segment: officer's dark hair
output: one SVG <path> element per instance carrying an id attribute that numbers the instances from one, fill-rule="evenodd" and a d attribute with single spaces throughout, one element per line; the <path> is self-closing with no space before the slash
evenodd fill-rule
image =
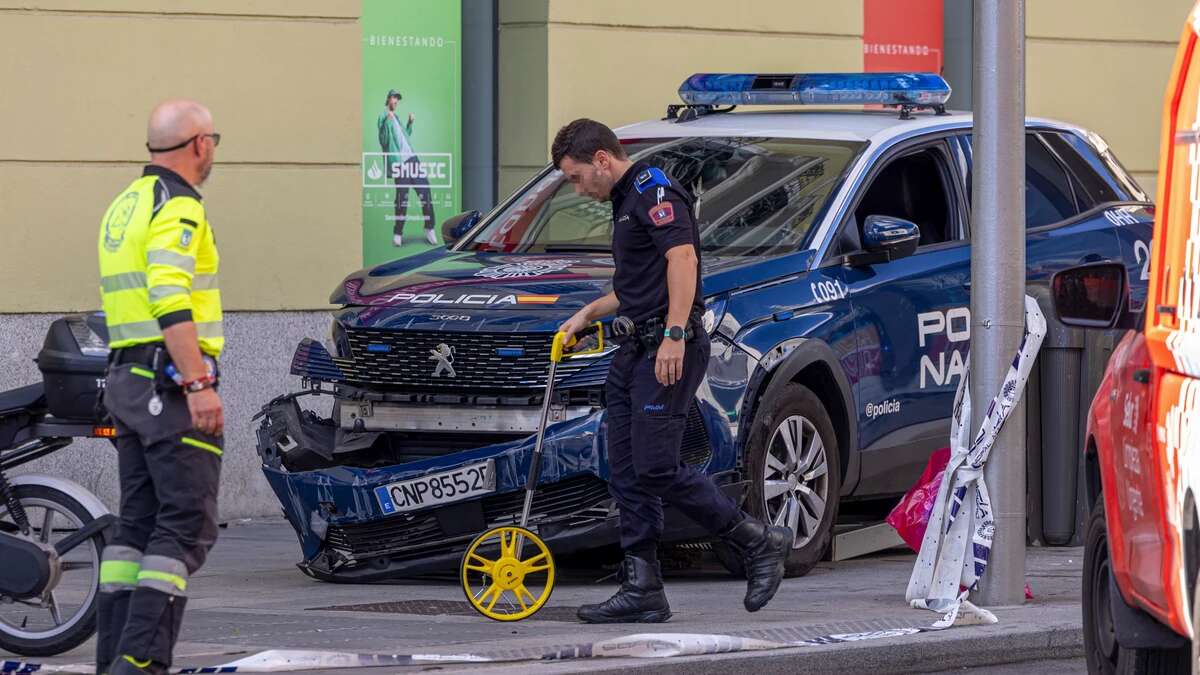
<path id="1" fill-rule="evenodd" d="M 563 157 L 569 157 L 577 162 L 590 163 L 597 151 L 604 150 L 618 159 L 626 159 L 627 155 L 613 131 L 602 123 L 586 118 L 579 118 L 564 126 L 557 132 L 551 150 L 553 165 L 560 169 Z"/>

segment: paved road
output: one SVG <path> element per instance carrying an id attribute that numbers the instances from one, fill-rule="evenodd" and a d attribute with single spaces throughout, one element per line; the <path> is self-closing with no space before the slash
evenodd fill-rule
<path id="1" fill-rule="evenodd" d="M 547 608 L 530 620 L 513 624 L 491 622 L 462 609 L 463 592 L 453 578 L 361 585 L 333 585 L 310 580 L 293 567 L 299 551 L 289 525 L 280 520 L 234 525 L 224 530 L 207 566 L 190 582 L 188 614 L 177 651 L 177 664 L 212 665 L 270 648 L 382 653 L 543 653 L 550 647 L 594 642 L 635 633 L 687 633 L 732 635 L 782 641 L 932 623 L 935 615 L 906 608 L 903 595 L 914 556 L 901 550 L 840 563 L 824 563 L 804 578 L 787 580 L 773 602 L 759 613 L 748 614 L 740 607 L 745 583 L 730 578 L 713 562 L 667 575 L 668 592 L 676 618 L 664 626 L 585 626 L 570 619 L 577 605 L 606 598 L 614 588 L 613 581 L 595 582 L 609 571 L 597 568 L 569 570 L 561 579 Z M 713 656 L 664 659 L 592 659 L 575 661 L 438 667 L 441 672 L 485 671 L 499 673 L 607 671 L 629 670 L 698 673 L 746 669 L 750 657 L 757 672 L 810 672 L 928 672 L 933 663 L 945 668 L 1003 662 L 1015 658 L 1041 659 L 1080 656 L 1080 549 L 1029 549 L 1027 566 L 1035 600 L 1020 607 L 998 608 L 999 625 L 962 627 L 945 631 L 850 643 Z M 61 664 L 89 661 L 93 647 L 89 644 L 46 662 Z M 334 610 L 349 605 L 368 605 L 393 611 Z M 381 668 L 375 672 L 412 672 L 401 668 Z"/>
<path id="2" fill-rule="evenodd" d="M 1058 659 L 992 666 L 987 666 L 940 671 L 929 675 L 950 675 L 954 674 L 985 675 L 1083 675 L 1087 673 L 1086 661 L 1080 657 L 1079 659 L 1062 660 Z"/>

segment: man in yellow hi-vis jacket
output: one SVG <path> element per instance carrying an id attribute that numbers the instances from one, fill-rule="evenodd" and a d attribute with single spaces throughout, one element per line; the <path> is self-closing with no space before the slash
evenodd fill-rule
<path id="1" fill-rule="evenodd" d="M 202 565 L 216 538 L 217 495 L 222 451 L 223 411 L 217 392 L 217 361 L 224 345 L 220 296 L 217 282 L 218 252 L 197 188 L 208 178 L 218 140 L 209 111 L 194 101 L 172 100 L 159 104 L 151 113 L 147 135 L 151 161 L 141 176 L 115 198 L 102 219 L 98 244 L 102 304 L 106 315 L 111 353 L 103 402 L 116 423 L 121 499 L 118 530 L 102 554 L 98 611 L 97 673 L 163 673 L 170 665 L 184 610 L 188 578 Z"/>

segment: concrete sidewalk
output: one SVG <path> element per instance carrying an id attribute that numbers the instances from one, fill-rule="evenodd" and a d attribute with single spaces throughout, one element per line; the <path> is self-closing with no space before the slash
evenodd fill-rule
<path id="1" fill-rule="evenodd" d="M 547 648 L 640 633 L 705 633 L 784 640 L 933 623 L 936 614 L 906 608 L 903 595 L 914 556 L 900 550 L 842 563 L 824 563 L 805 578 L 787 580 L 770 606 L 752 615 L 742 610 L 743 582 L 729 578 L 715 562 L 707 560 L 699 568 L 668 573 L 668 592 L 675 616 L 667 625 L 582 625 L 570 619 L 580 603 L 601 601 L 616 588 L 612 580 L 595 583 L 608 569 L 569 570 L 558 583 L 548 605 L 532 619 L 515 623 L 493 622 L 472 613 L 457 614 L 466 604 L 455 578 L 361 585 L 326 584 L 306 578 L 293 566 L 300 553 L 290 526 L 280 519 L 230 525 L 222 533 L 206 567 L 191 582 L 187 617 L 177 652 L 176 665 L 213 665 L 272 648 L 384 653 L 474 653 Z M 658 672 L 720 672 L 751 667 L 760 672 L 870 672 L 875 675 L 1079 656 L 1082 652 L 1080 597 L 1081 549 L 1028 549 L 1028 578 L 1035 598 L 1023 606 L 996 609 L 999 625 L 954 628 L 947 631 L 840 644 L 708 656 L 661 659 L 601 659 L 464 666 L 436 665 L 440 672 L 481 671 L 505 673 L 643 670 Z M 92 641 L 69 653 L 37 662 L 57 664 L 89 662 L 93 654 Z M 339 611 L 329 607 L 373 603 L 378 611 Z M 379 672 L 413 671 L 412 666 L 374 669 Z M 383 604 L 410 600 L 402 608 Z"/>

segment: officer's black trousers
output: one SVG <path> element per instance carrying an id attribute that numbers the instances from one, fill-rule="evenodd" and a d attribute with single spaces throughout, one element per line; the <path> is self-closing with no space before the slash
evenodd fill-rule
<path id="1" fill-rule="evenodd" d="M 719 490 L 709 477 L 681 461 L 680 452 L 687 415 L 708 363 L 710 348 L 707 336 L 703 335 L 686 344 L 682 379 L 672 386 L 664 387 L 655 378 L 655 359 L 635 343 L 625 344 L 615 356 L 606 382 L 608 456 L 611 473 L 610 491 L 620 506 L 620 538 L 623 549 L 637 553 L 651 552 L 661 536 L 663 527 L 663 502 L 669 503 L 714 534 L 727 529 L 739 514 L 736 504 Z"/>
<path id="2" fill-rule="evenodd" d="M 217 536 L 217 501 L 222 449 L 221 440 L 191 429 L 186 399 L 177 388 L 165 389 L 150 379 L 130 374 L 138 365 L 110 366 L 105 402 L 116 423 L 121 500 L 117 532 L 105 549 L 98 620 L 97 667 L 104 668 L 103 660 L 122 656 L 169 665 L 182 621 L 188 578 L 201 567 Z M 159 415 L 151 415 L 150 399 L 157 397 L 162 406 Z"/>

